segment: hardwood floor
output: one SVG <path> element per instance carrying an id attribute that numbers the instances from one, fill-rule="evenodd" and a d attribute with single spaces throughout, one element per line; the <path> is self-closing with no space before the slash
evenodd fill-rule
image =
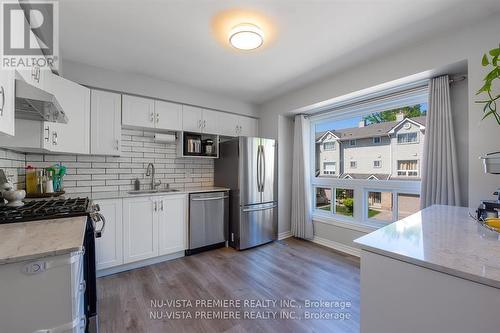
<path id="1" fill-rule="evenodd" d="M 241 252 L 228 248 L 215 250 L 97 279 L 98 280 L 100 332 L 226 332 L 230 333 L 249 332 L 359 332 L 359 259 L 342 254 L 310 242 L 291 238 Z M 337 304 L 315 308 L 305 308 L 306 300 L 333 300 L 351 302 L 351 307 L 343 309 Z M 306 319 L 306 312 L 321 313 L 348 313 L 351 319 Z M 202 307 L 196 300 L 240 300 L 231 307 L 221 307 L 219 303 L 213 308 Z M 301 319 L 244 319 L 251 314 L 283 317 L 292 314 Z M 236 316 L 240 315 L 242 319 L 200 319 L 202 315 L 223 314 Z M 253 308 L 244 300 L 261 301 L 257 305 L 266 306 L 265 300 L 277 300 L 276 306 Z M 168 302 L 174 300 L 190 300 L 191 304 L 176 304 L 180 307 L 170 307 Z M 295 300 L 300 307 L 285 307 L 280 300 Z M 167 315 L 178 315 L 179 319 L 167 319 Z"/>

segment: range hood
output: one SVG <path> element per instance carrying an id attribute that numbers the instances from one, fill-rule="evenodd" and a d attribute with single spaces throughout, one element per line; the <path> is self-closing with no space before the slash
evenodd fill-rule
<path id="1" fill-rule="evenodd" d="M 16 78 L 15 83 L 15 91 L 16 95 L 15 102 L 15 114 L 16 118 L 51 122 L 62 123 L 67 123 L 68 119 L 66 115 L 57 100 L 55 96 L 24 81 Z"/>

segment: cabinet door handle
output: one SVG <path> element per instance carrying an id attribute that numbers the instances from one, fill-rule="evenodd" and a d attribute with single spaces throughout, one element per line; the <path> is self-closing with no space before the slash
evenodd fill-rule
<path id="1" fill-rule="evenodd" d="M 119 140 L 117 139 L 115 140 L 116 150 L 119 150 Z"/>
<path id="2" fill-rule="evenodd" d="M 155 201 L 154 204 L 154 211 L 157 212 L 157 201 Z"/>
<path id="3" fill-rule="evenodd" d="M 206 126 L 206 120 L 204 120 L 203 123 L 203 128 L 207 127 Z"/>
<path id="4" fill-rule="evenodd" d="M 150 115 L 150 121 L 153 122 L 154 122 L 154 112 L 151 112 Z"/>
<path id="5" fill-rule="evenodd" d="M 56 131 L 54 131 L 52 135 L 52 143 L 53 145 L 57 145 L 58 143 L 57 144 L 58 135 Z"/>
<path id="6" fill-rule="evenodd" d="M 4 112 L 5 98 L 5 93 L 4 88 L 5 87 L 1 86 L 0 93 L 2 96 L 2 101 L 0 109 L 0 116 L 3 116 Z"/>
<path id="7" fill-rule="evenodd" d="M 157 112 L 156 117 L 156 123 L 158 123 L 160 119 L 160 116 Z"/>
<path id="8" fill-rule="evenodd" d="M 201 128 L 202 128 L 202 120 L 199 120 L 198 123 L 198 127 Z"/>
<path id="9" fill-rule="evenodd" d="M 47 133 L 45 134 L 47 134 L 45 138 L 45 141 L 48 142 L 49 142 L 50 132 L 49 126 L 48 126 L 44 129 Z"/>
<path id="10" fill-rule="evenodd" d="M 161 211 L 164 211 L 163 203 L 163 199 L 161 202 Z"/>

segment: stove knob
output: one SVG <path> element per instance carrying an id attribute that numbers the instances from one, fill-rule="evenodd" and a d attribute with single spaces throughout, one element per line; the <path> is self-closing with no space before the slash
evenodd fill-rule
<path id="1" fill-rule="evenodd" d="M 95 203 L 94 206 L 94 210 L 98 212 L 99 210 L 100 212 L 100 208 L 99 204 Z"/>

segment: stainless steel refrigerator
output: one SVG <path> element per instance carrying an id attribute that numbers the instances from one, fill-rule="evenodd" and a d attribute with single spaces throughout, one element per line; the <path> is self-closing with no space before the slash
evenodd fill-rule
<path id="1" fill-rule="evenodd" d="M 229 212 L 229 245 L 240 250 L 271 242 L 277 238 L 277 219 L 278 215 L 277 202 L 277 153 L 275 140 L 251 137 L 239 137 L 225 142 L 221 142 L 219 148 L 219 158 L 215 160 L 214 182 L 216 186 L 230 187 Z"/>

